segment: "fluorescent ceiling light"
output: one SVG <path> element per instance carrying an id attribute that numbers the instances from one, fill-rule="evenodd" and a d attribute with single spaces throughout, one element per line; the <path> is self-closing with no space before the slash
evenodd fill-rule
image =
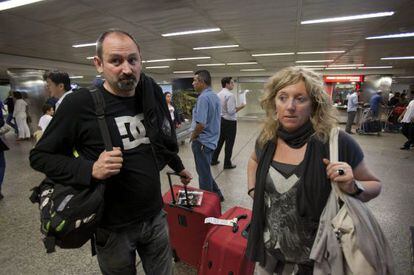
<path id="1" fill-rule="evenodd" d="M 364 66 L 364 64 L 330 64 L 329 67 L 359 67 Z"/>
<path id="2" fill-rule="evenodd" d="M 394 76 L 391 78 L 399 78 L 403 79 L 414 78 L 414 76 Z"/>
<path id="3" fill-rule="evenodd" d="M 240 71 L 252 72 L 257 71 L 265 71 L 265 69 L 241 69 Z"/>
<path id="4" fill-rule="evenodd" d="M 161 34 L 163 37 L 178 36 L 183 35 L 196 34 L 203 33 L 214 32 L 221 31 L 221 29 L 219 28 L 208 28 L 210 29 L 205 29 L 193 30 L 187 31 L 175 32 L 171 33 Z"/>
<path id="5" fill-rule="evenodd" d="M 89 60 L 94 59 L 94 56 L 88 56 L 90 57 L 87 57 L 85 58 Z"/>
<path id="6" fill-rule="evenodd" d="M 367 37 L 365 38 L 369 40 L 372 39 L 384 39 L 401 38 L 412 37 L 414 36 L 414 32 L 410 32 L 412 33 L 408 33 L 392 34 L 379 36 L 375 36 Z"/>
<path id="7" fill-rule="evenodd" d="M 169 66 L 151 66 L 149 67 L 145 67 L 145 69 L 158 69 L 169 68 Z"/>
<path id="8" fill-rule="evenodd" d="M 8 1 L 1 1 L 0 4 L 0 11 L 1 11 L 14 8 L 17 7 L 26 5 L 34 3 L 44 1 L 42 0 L 10 0 Z"/>
<path id="9" fill-rule="evenodd" d="M 390 69 L 394 67 L 392 66 L 368 66 L 364 67 L 358 67 L 358 69 Z"/>
<path id="10" fill-rule="evenodd" d="M 239 62 L 235 63 L 228 63 L 226 64 L 232 66 L 237 65 L 254 65 L 259 63 L 256 62 Z"/>
<path id="11" fill-rule="evenodd" d="M 239 45 L 235 44 L 233 45 L 222 45 L 212 46 L 200 47 L 196 47 L 192 49 L 194 50 L 198 50 L 213 49 L 228 48 L 232 48 L 239 47 Z"/>
<path id="12" fill-rule="evenodd" d="M 175 58 L 168 58 L 166 59 L 161 59 L 147 60 L 144 62 L 148 63 L 161 62 L 174 61 L 177 59 Z"/>
<path id="13" fill-rule="evenodd" d="M 328 62 L 332 62 L 335 60 L 301 60 L 299 61 L 294 61 L 297 63 L 315 63 Z"/>
<path id="14" fill-rule="evenodd" d="M 323 23 L 336 22 L 343 21 L 356 20 L 372 18 L 380 17 L 391 16 L 395 13 L 391 11 L 392 12 L 384 12 L 365 14 L 348 16 L 338 17 L 326 18 L 322 19 L 310 20 L 302 21 L 301 24 L 310 24 Z"/>
<path id="15" fill-rule="evenodd" d="M 98 76 L 98 78 L 103 76 L 99 75 L 96 75 L 97 78 Z"/>
<path id="16" fill-rule="evenodd" d="M 414 56 L 403 56 L 401 57 L 384 57 L 380 59 L 382 60 L 405 60 L 414 59 Z"/>
<path id="17" fill-rule="evenodd" d="M 299 65 L 296 67 L 305 68 L 324 68 L 328 66 L 326 65 Z"/>
<path id="18" fill-rule="evenodd" d="M 328 70 L 352 70 L 357 68 L 355 67 L 328 67 L 324 69 Z"/>
<path id="19" fill-rule="evenodd" d="M 287 52 L 285 53 L 268 53 L 256 54 L 252 54 L 253 57 L 270 56 L 280 56 L 289 55 L 293 55 L 296 53 L 292 52 Z"/>
<path id="20" fill-rule="evenodd" d="M 225 66 L 225 64 L 223 63 L 209 63 L 205 64 L 198 64 L 196 65 L 200 67 L 207 66 Z"/>
<path id="21" fill-rule="evenodd" d="M 203 56 L 205 57 L 189 57 L 181 58 L 177 58 L 177 60 L 182 60 L 180 61 L 185 60 L 196 60 L 205 59 L 209 59 L 212 57 Z"/>
<path id="22" fill-rule="evenodd" d="M 339 50 L 335 51 L 316 51 L 310 52 L 312 51 L 306 52 L 298 52 L 296 53 L 300 55 L 313 54 L 319 54 L 334 53 L 343 53 L 346 51 L 342 50 Z"/>
<path id="23" fill-rule="evenodd" d="M 71 76 L 68 78 L 73 79 L 81 79 L 85 77 L 83 76 Z"/>
<path id="24" fill-rule="evenodd" d="M 173 71 L 174 74 L 184 74 L 193 73 L 193 71 Z"/>
<path id="25" fill-rule="evenodd" d="M 85 47 L 96 46 L 97 43 L 95 42 L 93 43 L 89 43 L 79 44 L 75 44 L 71 46 L 75 48 Z"/>

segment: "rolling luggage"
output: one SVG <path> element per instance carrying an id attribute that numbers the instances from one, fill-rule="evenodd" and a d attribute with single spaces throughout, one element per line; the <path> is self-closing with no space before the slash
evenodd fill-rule
<path id="1" fill-rule="evenodd" d="M 229 226 L 215 225 L 208 233 L 203 247 L 201 264 L 197 275 L 252 275 L 256 264 L 245 257 L 247 242 L 247 238 L 252 212 L 250 210 L 240 207 L 233 207 L 224 213 L 220 218 L 228 220 L 230 219 L 237 218 L 237 223 L 233 224 L 233 227 Z"/>
<path id="2" fill-rule="evenodd" d="M 167 213 L 167 220 L 169 227 L 169 235 L 175 261 L 182 261 L 198 269 L 200 262 L 203 243 L 208 231 L 213 225 L 203 223 L 206 217 L 219 217 L 221 214 L 221 208 L 220 199 L 217 194 L 195 188 L 187 187 L 187 191 L 199 191 L 203 192 L 202 200 L 200 206 L 189 207 L 178 204 L 176 199 L 179 191 L 185 189 L 183 185 L 172 185 L 171 179 L 171 175 L 177 175 L 174 173 L 167 173 L 170 186 L 170 191 L 164 194 L 163 198 L 164 204 L 164 208 Z"/>

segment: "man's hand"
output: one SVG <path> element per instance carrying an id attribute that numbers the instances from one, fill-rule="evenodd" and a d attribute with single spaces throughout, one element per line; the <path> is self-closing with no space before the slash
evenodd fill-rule
<path id="1" fill-rule="evenodd" d="M 192 176 L 190 172 L 185 169 L 183 170 L 182 171 L 178 173 L 180 177 L 182 183 L 186 185 L 188 185 L 192 179 Z"/>
<path id="2" fill-rule="evenodd" d="M 96 179 L 103 180 L 108 178 L 119 173 L 122 166 L 123 159 L 121 149 L 118 147 L 114 147 L 112 151 L 103 151 L 100 155 L 97 161 L 93 164 L 92 177 Z"/>

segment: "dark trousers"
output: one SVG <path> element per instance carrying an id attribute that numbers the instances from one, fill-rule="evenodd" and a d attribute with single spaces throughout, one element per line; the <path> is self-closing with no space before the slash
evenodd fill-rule
<path id="1" fill-rule="evenodd" d="M 348 115 L 346 127 L 345 131 L 348 133 L 350 133 L 352 128 L 352 125 L 354 121 L 356 115 L 356 111 L 352 111 L 348 112 Z"/>
<path id="2" fill-rule="evenodd" d="M 406 148 L 410 148 L 410 145 L 414 144 L 414 123 L 402 123 L 402 131 L 403 135 L 407 138 L 407 143 L 406 141 L 404 145 L 402 145 Z"/>
<path id="3" fill-rule="evenodd" d="M 237 121 L 227 120 L 223 118 L 221 118 L 221 123 L 220 136 L 217 147 L 213 154 L 212 161 L 215 162 L 218 160 L 219 155 L 224 143 L 225 143 L 225 151 L 224 166 L 228 166 L 232 165 L 231 160 L 233 148 L 235 141 L 236 134 L 237 130 Z"/>
<path id="4" fill-rule="evenodd" d="M 151 275 L 172 275 L 172 254 L 169 242 L 168 228 L 165 211 L 161 210 L 158 215 L 148 220 L 131 225 L 121 232 L 110 231 L 102 228 L 98 228 L 96 240 L 97 255 L 98 261 L 102 274 L 107 275 L 133 275 L 137 273 L 136 268 L 136 253 L 137 251 L 142 261 L 143 268 L 146 274 Z"/>

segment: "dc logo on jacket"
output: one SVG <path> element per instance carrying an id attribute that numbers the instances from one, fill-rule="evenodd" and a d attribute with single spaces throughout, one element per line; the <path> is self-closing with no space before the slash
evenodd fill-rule
<path id="1" fill-rule="evenodd" d="M 120 134 L 124 149 L 125 150 L 129 150 L 137 147 L 142 144 L 150 144 L 149 138 L 145 137 L 146 133 L 145 128 L 142 122 L 145 116 L 141 113 L 134 116 L 126 116 L 116 117 L 115 120 L 117 126 Z"/>

